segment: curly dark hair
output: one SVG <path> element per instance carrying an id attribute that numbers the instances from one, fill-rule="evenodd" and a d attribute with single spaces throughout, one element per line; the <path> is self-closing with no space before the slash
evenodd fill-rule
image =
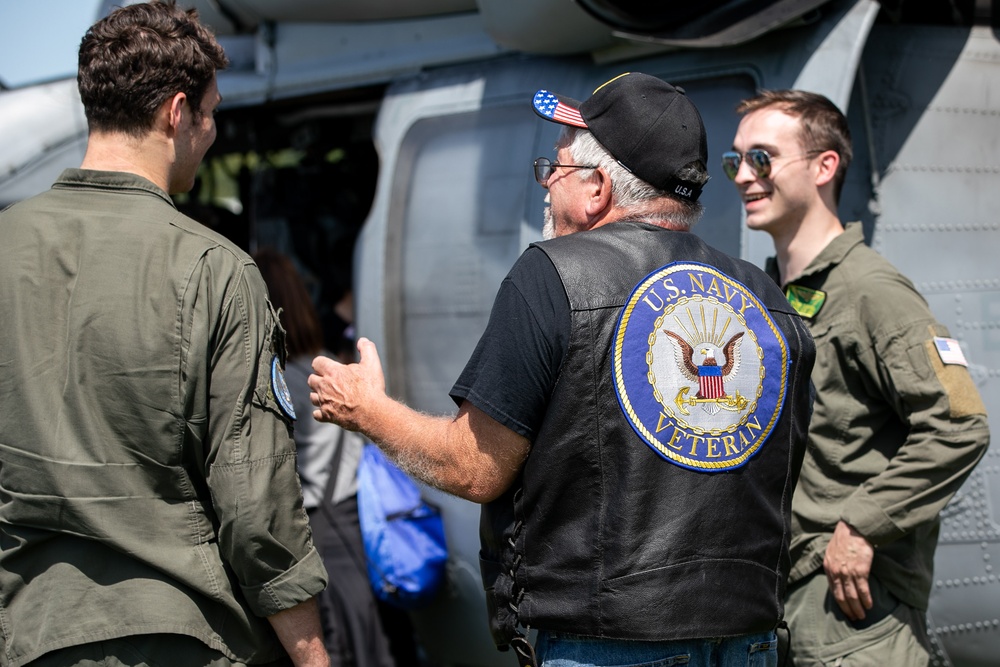
<path id="1" fill-rule="evenodd" d="M 173 0 L 157 0 L 152 2 L 127 6 L 117 9 L 90 27 L 82 40 L 79 52 L 78 84 L 90 131 L 117 132 L 139 137 L 152 129 L 156 112 L 163 103 L 179 92 L 186 94 L 195 119 L 199 117 L 203 98 L 216 72 L 228 65 L 227 57 L 211 32 L 199 22 L 196 10 L 179 9 Z"/>

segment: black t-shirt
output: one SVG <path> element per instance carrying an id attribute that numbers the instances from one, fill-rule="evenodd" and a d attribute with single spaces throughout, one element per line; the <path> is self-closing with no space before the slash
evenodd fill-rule
<path id="1" fill-rule="evenodd" d="M 562 362 L 568 348 L 571 324 L 569 302 L 557 272 L 545 252 L 531 246 L 522 254 L 500 286 L 487 327 L 468 363 L 449 394 L 458 405 L 466 399 L 497 422 L 533 441 L 540 426 Z"/>

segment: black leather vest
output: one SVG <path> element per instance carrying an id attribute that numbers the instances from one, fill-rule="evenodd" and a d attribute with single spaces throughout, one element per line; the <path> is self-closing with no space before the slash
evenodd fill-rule
<path id="1" fill-rule="evenodd" d="M 567 291 L 571 312 L 571 340 L 536 441 L 518 479 L 503 496 L 483 507 L 481 563 L 494 639 L 501 648 L 511 641 L 518 625 L 594 637 L 653 641 L 732 636 L 774 629 L 782 617 L 784 590 L 789 566 L 790 502 L 804 451 L 811 402 L 809 379 L 815 354 L 812 338 L 775 284 L 759 269 L 711 248 L 693 234 L 667 231 L 644 223 L 622 222 L 537 244 L 553 262 Z M 695 262 L 712 267 L 749 289 L 788 344 L 783 406 L 768 426 L 771 432 L 758 450 L 738 467 L 714 473 L 671 462 L 641 438 L 623 407 L 613 366 L 614 344 L 627 301 L 644 278 L 673 262 Z M 676 396 L 690 401 L 684 412 L 702 407 L 684 387 Z M 724 450 L 717 437 L 713 456 Z M 687 329 L 702 330 L 693 319 Z"/>

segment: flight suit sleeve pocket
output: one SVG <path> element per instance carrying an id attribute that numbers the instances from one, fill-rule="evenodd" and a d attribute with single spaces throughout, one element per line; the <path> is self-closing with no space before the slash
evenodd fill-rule
<path id="1" fill-rule="evenodd" d="M 255 391 L 255 403 L 276 413 L 289 425 L 296 419 L 292 398 L 284 378 L 284 372 L 286 360 L 285 333 L 279 322 L 278 315 L 269 303 L 265 327 L 267 337 L 258 360 L 258 375 Z"/>

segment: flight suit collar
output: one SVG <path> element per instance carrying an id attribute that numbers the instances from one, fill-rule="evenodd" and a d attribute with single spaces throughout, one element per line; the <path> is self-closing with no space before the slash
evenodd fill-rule
<path id="1" fill-rule="evenodd" d="M 792 283 L 798 282 L 804 278 L 821 272 L 842 263 L 850 252 L 858 245 L 864 243 L 863 228 L 861 222 L 850 222 L 845 225 L 845 231 L 828 244 L 810 263 L 804 270 Z M 765 265 L 765 273 L 781 286 L 780 274 L 776 256 L 766 258 Z"/>
<path id="2" fill-rule="evenodd" d="M 810 263 L 795 282 L 804 278 L 826 270 L 843 262 L 852 250 L 857 246 L 864 243 L 863 228 L 861 222 L 849 222 L 845 227 L 845 231 L 830 242 Z"/>
<path id="3" fill-rule="evenodd" d="M 144 177 L 128 172 L 104 171 L 74 168 L 64 170 L 53 187 L 68 187 L 76 189 L 90 188 L 104 190 L 131 191 L 146 192 L 158 197 L 168 203 L 171 207 L 177 208 L 170 196 L 162 189 Z"/>

